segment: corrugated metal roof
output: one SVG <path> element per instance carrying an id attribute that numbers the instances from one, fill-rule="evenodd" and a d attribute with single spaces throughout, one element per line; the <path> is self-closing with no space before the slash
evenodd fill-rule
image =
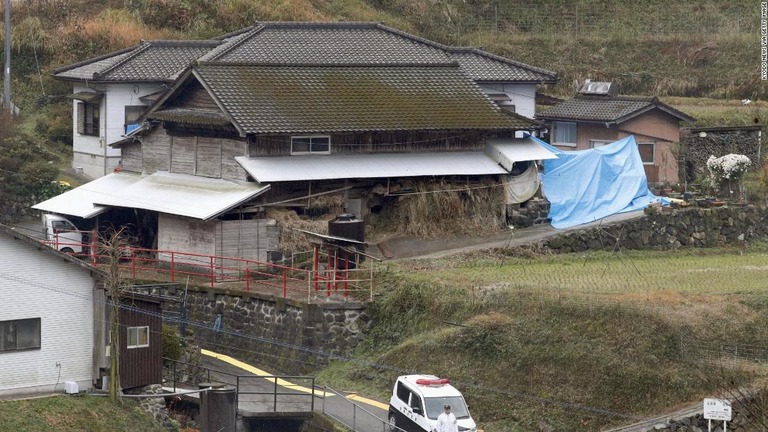
<path id="1" fill-rule="evenodd" d="M 529 137 L 525 138 L 505 139 L 497 139 L 487 140 L 486 145 L 486 153 L 506 169 L 511 171 L 514 163 L 524 161 L 554 159 L 558 156 L 546 149 Z"/>
<path id="2" fill-rule="evenodd" d="M 112 195 L 104 195 L 97 197 L 96 204 L 117 207 L 137 208 L 205 220 L 211 219 L 253 198 L 268 189 L 269 185 L 254 183 L 237 183 L 221 179 L 208 178 L 197 176 L 164 172 L 156 172 L 127 187 Z"/>
<path id="3" fill-rule="evenodd" d="M 306 133 L 383 130 L 445 129 L 532 129 L 537 125 L 524 117 L 505 115 L 483 94 L 479 87 L 466 77 L 457 66 L 383 66 L 379 67 L 327 66 L 290 66 L 280 67 L 219 64 L 195 65 L 193 71 L 221 104 L 233 120 L 241 135 L 273 133 Z"/>
<path id="4" fill-rule="evenodd" d="M 403 153 L 369 154 L 319 155 L 276 157 L 252 157 L 240 156 L 234 158 L 249 174 L 260 182 L 297 181 L 355 178 L 383 178 L 458 175 L 482 175 L 507 174 L 506 170 L 483 152 L 445 152 L 441 153 Z"/>
<path id="5" fill-rule="evenodd" d="M 90 218 L 102 213 L 108 208 L 93 204 L 106 196 L 110 196 L 137 182 L 142 178 L 140 174 L 122 172 L 120 173 L 113 173 L 90 182 L 84 185 L 32 206 L 32 209 L 84 218 Z"/>
<path id="6" fill-rule="evenodd" d="M 135 173 L 122 172 L 111 174 L 93 181 L 32 207 L 38 210 L 86 218 L 90 218 L 106 211 L 108 207 L 118 207 L 137 208 L 205 220 L 213 218 L 267 190 L 270 186 L 253 183 L 236 183 L 226 180 L 163 172 L 157 172 L 151 175 L 143 175 Z"/>

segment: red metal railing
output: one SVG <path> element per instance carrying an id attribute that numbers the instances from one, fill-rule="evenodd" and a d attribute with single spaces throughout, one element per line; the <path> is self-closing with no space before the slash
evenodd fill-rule
<path id="1" fill-rule="evenodd" d="M 353 293 L 372 298 L 372 266 L 366 269 L 351 266 L 349 258 L 339 258 L 335 253 L 316 248 L 304 264 L 313 264 L 311 269 L 297 267 L 292 258 L 289 265 L 234 257 L 132 247 L 126 247 L 119 254 L 119 267 L 123 273 L 133 279 L 168 280 L 172 283 L 189 276 L 197 284 L 203 283 L 212 287 L 217 286 L 235 290 L 267 292 L 280 295 L 285 298 L 306 298 L 308 302 L 314 297 L 339 295 L 346 299 Z M 82 243 L 65 243 L 59 238 L 43 242 L 59 250 L 65 246 L 82 251 L 73 254 L 91 262 L 96 267 L 109 263 L 109 257 L 99 250 L 98 237 L 91 232 L 87 232 L 89 241 Z"/>

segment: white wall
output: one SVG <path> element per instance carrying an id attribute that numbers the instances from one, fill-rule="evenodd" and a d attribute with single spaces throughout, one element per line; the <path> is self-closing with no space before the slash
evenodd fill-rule
<path id="1" fill-rule="evenodd" d="M 532 119 L 535 114 L 535 97 L 537 84 L 522 84 L 500 83 L 483 83 L 479 85 L 486 94 L 499 94 L 503 93 L 507 95 L 515 106 L 516 113 Z"/>
<path id="2" fill-rule="evenodd" d="M 92 387 L 93 327 L 93 298 L 94 282 L 87 270 L 73 263 L 69 263 L 45 249 L 40 249 L 0 232 L 0 305 L 0 321 L 34 318 L 41 318 L 41 349 L 13 352 L 0 352 L 0 396 L 9 395 L 41 393 L 63 392 L 65 381 L 77 381 L 81 390 Z M 61 365 L 61 370 L 55 365 L 58 361 Z"/>
<path id="3" fill-rule="evenodd" d="M 120 150 L 108 146 L 108 144 L 121 140 L 124 134 L 125 114 L 125 106 L 138 105 L 148 105 L 138 98 L 163 90 L 165 85 L 161 83 L 139 83 L 135 84 L 111 84 L 98 86 L 98 91 L 104 91 L 105 95 L 100 108 L 100 137 L 82 135 L 77 132 L 77 100 L 73 101 L 73 160 L 72 167 L 76 169 L 81 168 L 86 175 L 93 178 L 97 178 L 111 173 L 120 161 Z M 74 83 L 73 93 L 84 91 L 96 91 L 81 83 Z"/>

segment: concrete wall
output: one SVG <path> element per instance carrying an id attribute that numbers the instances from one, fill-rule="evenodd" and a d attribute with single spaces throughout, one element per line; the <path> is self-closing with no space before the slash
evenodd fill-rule
<path id="1" fill-rule="evenodd" d="M 242 360 L 284 373 L 307 373 L 328 362 L 329 358 L 316 352 L 346 356 L 364 339 L 364 333 L 368 325 L 368 317 L 365 311 L 365 305 L 354 301 L 312 304 L 255 293 L 234 292 L 218 289 L 189 287 L 187 301 L 187 319 L 200 326 L 187 325 L 201 347 L 229 355 Z M 175 314 L 180 312 L 181 301 L 163 302 L 163 311 Z M 165 288 L 162 294 L 180 299 L 184 290 Z M 214 324 L 219 313 L 222 317 L 220 331 L 214 330 Z"/>

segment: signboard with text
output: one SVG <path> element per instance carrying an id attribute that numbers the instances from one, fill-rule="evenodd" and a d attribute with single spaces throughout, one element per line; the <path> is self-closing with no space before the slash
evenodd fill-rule
<path id="1" fill-rule="evenodd" d="M 732 409 L 729 400 L 719 399 L 705 398 L 703 404 L 703 413 L 704 419 L 713 420 L 731 421 L 732 415 Z"/>

